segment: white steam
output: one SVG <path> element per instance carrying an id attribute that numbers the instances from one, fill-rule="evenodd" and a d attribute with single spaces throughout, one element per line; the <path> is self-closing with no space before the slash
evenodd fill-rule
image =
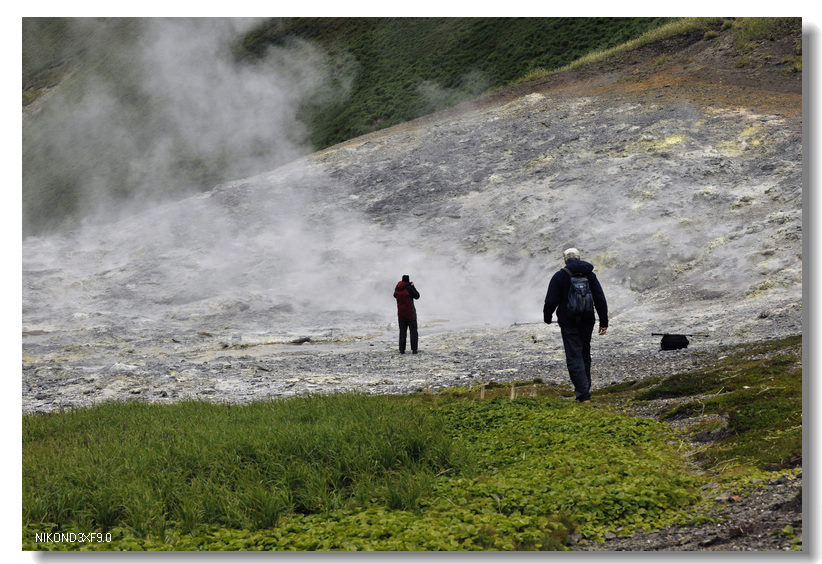
<path id="1" fill-rule="evenodd" d="M 465 100 L 471 99 L 490 89 L 490 82 L 487 76 L 479 70 L 473 70 L 461 76 L 457 87 L 450 88 L 444 87 L 435 81 L 429 80 L 424 81 L 417 86 L 417 90 L 421 97 L 423 106 L 427 112 L 437 111 L 454 105 Z"/>
<path id="2" fill-rule="evenodd" d="M 392 291 L 402 274 L 410 274 L 422 295 L 418 308 L 423 326 L 446 326 L 505 324 L 539 315 L 545 276 L 530 276 L 517 281 L 492 258 L 468 255 L 455 244 L 438 243 L 436 249 L 417 230 L 381 227 L 345 205 L 334 205 L 323 191 L 331 181 L 320 173 L 308 173 L 299 162 L 266 175 L 231 183 L 209 193 L 157 206 L 112 224 L 88 224 L 63 236 L 29 238 L 24 244 L 24 321 L 31 327 L 121 327 L 125 330 L 146 329 L 164 334 L 197 331 L 277 334 L 291 330 L 318 331 L 331 327 L 355 330 L 383 329 L 397 317 Z"/>
<path id="3" fill-rule="evenodd" d="M 296 117 L 301 103 L 308 97 L 321 94 L 330 69 L 326 54 L 305 41 L 269 49 L 260 62 L 237 64 L 227 47 L 250 22 L 233 20 L 156 20 L 143 20 L 143 31 L 128 57 L 134 74 L 140 77 L 139 94 L 150 114 L 143 131 L 130 131 L 115 83 L 96 81 L 61 117 L 69 132 L 54 145 L 68 158 L 83 158 L 84 143 L 72 143 L 70 136 L 101 141 L 129 160 L 127 184 L 134 197 L 131 204 L 115 203 L 115 174 L 104 161 L 96 162 L 82 188 L 105 222 L 90 221 L 58 236 L 31 237 L 24 242 L 24 324 L 41 327 L 120 327 L 124 331 L 147 329 L 164 333 L 203 331 L 276 332 L 295 326 L 317 329 L 334 326 L 384 327 L 397 317 L 392 289 L 403 274 L 410 274 L 423 294 L 418 307 L 422 322 L 446 325 L 508 323 L 539 315 L 545 278 L 501 269 L 497 259 L 468 255 L 458 244 L 433 240 L 415 227 L 384 228 L 351 206 L 346 187 L 296 158 L 305 153 L 305 128 Z M 228 183 L 209 193 L 164 201 L 157 197 L 174 191 L 174 152 L 182 146 L 198 159 L 219 163 L 225 173 L 237 179 L 265 169 L 273 172 Z M 474 75 L 466 89 L 482 78 Z"/>
<path id="4" fill-rule="evenodd" d="M 228 151 L 232 159 L 225 163 L 231 178 L 255 170 L 266 170 L 306 153 L 306 129 L 296 118 L 298 104 L 322 85 L 328 61 L 322 52 L 306 42 L 294 42 L 287 48 L 270 48 L 263 60 L 254 64 L 236 64 L 226 46 L 241 33 L 243 26 L 230 19 L 184 20 L 155 20 L 140 41 L 141 63 L 146 70 L 142 87 L 145 95 L 151 98 L 169 129 L 167 136 L 181 136 L 195 154 L 208 158 L 220 158 Z M 161 143 L 155 152 L 161 159 L 165 152 Z"/>
<path id="5" fill-rule="evenodd" d="M 330 95 L 329 76 L 336 76 L 334 96 L 346 97 L 344 76 L 353 71 L 350 60 L 332 59 L 308 42 L 294 41 L 279 47 L 272 46 L 259 58 L 238 61 L 233 51 L 241 37 L 256 21 L 224 18 L 107 20 L 69 19 L 68 34 L 91 55 L 48 97 L 34 117 L 24 120 L 24 227 L 49 225 L 43 217 L 67 206 L 75 217 L 107 220 L 133 212 L 122 202 L 132 200 L 141 205 L 207 189 L 221 181 L 265 172 L 310 152 L 307 129 L 297 116 L 303 102 Z"/>

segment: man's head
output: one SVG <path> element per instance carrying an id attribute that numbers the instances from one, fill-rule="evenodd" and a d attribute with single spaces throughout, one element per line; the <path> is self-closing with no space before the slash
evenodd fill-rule
<path id="1" fill-rule="evenodd" d="M 410 276 L 406 274 L 402 276 L 402 281 L 406 283 L 409 283 L 410 281 Z"/>
<path id="2" fill-rule="evenodd" d="M 580 260 L 580 253 L 578 249 L 572 247 L 565 250 L 563 254 L 565 264 L 566 263 L 573 260 Z"/>

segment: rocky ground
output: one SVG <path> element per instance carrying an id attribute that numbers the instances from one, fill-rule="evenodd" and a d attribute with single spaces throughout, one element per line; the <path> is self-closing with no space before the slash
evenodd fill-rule
<path id="1" fill-rule="evenodd" d="M 333 329 L 281 335 L 277 337 L 201 331 L 168 337 L 135 336 L 101 330 L 72 333 L 29 332 L 24 338 L 23 363 L 23 412 L 40 412 L 89 405 L 99 401 L 136 399 L 157 402 L 199 399 L 228 402 L 243 402 L 311 393 L 333 393 L 349 391 L 396 394 L 494 382 L 530 381 L 538 377 L 545 382 L 568 385 L 564 354 L 557 324 L 526 323 L 503 327 L 440 329 L 436 323 L 421 322 L 420 353 L 399 355 L 395 324 L 355 334 Z M 739 336 L 720 331 L 692 338 L 689 348 L 677 351 L 660 351 L 659 337 L 651 336 L 652 329 L 630 321 L 621 326 L 616 318 L 606 336 L 593 336 L 593 388 L 691 370 L 705 361 L 707 355 L 718 354 L 724 346 L 757 339 L 749 333 Z M 778 324 L 761 323 L 760 338 L 797 334 L 793 323 Z"/>
<path id="2" fill-rule="evenodd" d="M 575 245 L 595 264 L 609 300 L 611 323 L 607 336 L 594 338 L 594 388 L 692 369 L 727 346 L 802 333 L 802 147 L 801 74 L 787 72 L 784 61 L 795 53 L 795 39 L 756 43 L 743 66 L 729 34 L 685 36 L 652 44 L 609 61 L 516 86 L 446 112 L 352 140 L 262 176 L 228 184 L 203 195 L 129 215 L 112 225 L 81 226 L 69 233 L 26 239 L 23 246 L 22 412 L 46 412 L 112 400 L 171 402 L 189 399 L 236 402 L 349 390 L 396 394 L 484 383 L 534 380 L 568 385 L 558 327 L 540 323 L 544 292 L 564 247 Z M 801 476 L 755 485 L 749 494 L 708 491 L 728 519 L 718 523 L 611 539 L 601 546 L 577 542 L 583 550 L 780 550 L 791 547 L 791 537 L 768 534 L 788 526 L 801 535 Z M 420 287 L 421 350 L 419 355 L 398 355 L 391 292 L 397 279 L 409 271 Z M 700 333 L 687 350 L 663 352 L 652 332 Z"/>

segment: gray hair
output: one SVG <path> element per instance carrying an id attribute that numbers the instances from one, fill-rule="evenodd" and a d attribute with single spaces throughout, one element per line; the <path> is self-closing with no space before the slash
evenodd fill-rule
<path id="1" fill-rule="evenodd" d="M 564 259 L 566 262 L 570 260 L 580 260 L 580 253 L 578 249 L 572 247 L 565 250 L 563 254 Z"/>

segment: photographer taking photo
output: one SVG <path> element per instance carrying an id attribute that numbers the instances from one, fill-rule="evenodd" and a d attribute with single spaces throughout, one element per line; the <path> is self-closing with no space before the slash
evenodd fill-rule
<path id="1" fill-rule="evenodd" d="M 405 354 L 407 333 L 410 329 L 410 340 L 411 350 L 414 355 L 418 352 L 418 334 L 416 310 L 414 303 L 414 299 L 419 299 L 420 295 L 407 274 L 402 276 L 402 280 L 397 284 L 393 295 L 397 302 L 399 331 L 399 350 L 400 354 Z"/>

